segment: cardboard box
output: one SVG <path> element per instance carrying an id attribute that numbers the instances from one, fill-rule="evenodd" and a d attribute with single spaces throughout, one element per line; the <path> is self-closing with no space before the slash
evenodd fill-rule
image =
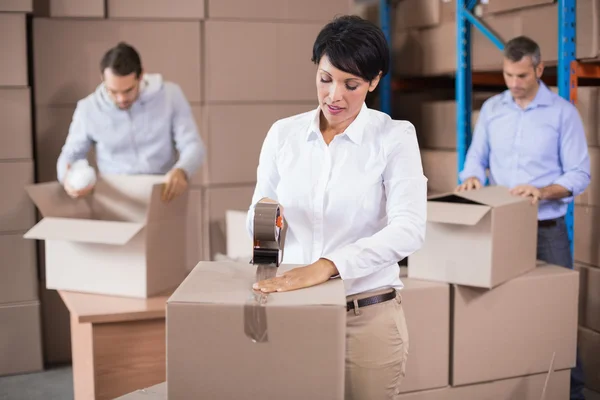
<path id="1" fill-rule="evenodd" d="M 207 20 L 205 26 L 205 49 L 206 69 L 204 79 L 207 103 L 221 102 L 300 101 L 314 102 L 316 97 L 315 77 L 316 67 L 310 60 L 313 43 L 322 27 L 320 23 L 289 24 L 285 23 L 221 21 Z M 248 79 L 256 76 L 267 76 L 269 79 Z M 239 73 L 240 64 L 244 65 L 244 74 Z"/>
<path id="2" fill-rule="evenodd" d="M 201 42 L 200 21 L 143 21 L 53 19 L 36 18 L 33 23 L 34 47 L 35 97 L 36 105 L 74 105 L 79 100 L 92 93 L 101 82 L 100 61 L 105 52 L 125 38 L 127 42 L 136 48 L 140 55 L 145 71 L 152 73 L 161 73 L 165 79 L 179 84 L 190 103 L 201 103 Z M 64 68 L 64 63 L 59 60 L 69 59 L 70 68 Z M 67 52 L 60 58 L 55 57 L 58 52 Z M 77 75 L 71 72 L 78 71 Z"/>
<path id="3" fill-rule="evenodd" d="M 113 19 L 118 18 L 127 18 L 132 19 L 141 18 L 164 19 L 174 19 L 187 20 L 185 19 L 199 20 L 203 19 L 205 15 L 205 0 L 107 0 L 107 17 Z"/>
<path id="4" fill-rule="evenodd" d="M 600 88 L 587 86 L 579 86 L 577 90 L 577 97 L 576 106 L 583 123 L 588 146 L 594 147 L 599 145 L 600 131 L 600 122 L 597 115 L 600 113 L 600 104 L 599 100 L 600 96 Z M 552 87 L 551 89 L 558 94 L 558 88 Z"/>
<path id="5" fill-rule="evenodd" d="M 77 200 L 71 199 L 58 182 L 27 186 L 27 191 L 44 218 L 25 234 L 25 238 L 45 240 L 46 274 L 46 288 L 52 289 L 146 298 L 163 292 L 180 284 L 186 273 L 186 233 L 187 193 L 166 204 L 161 199 L 164 176 L 108 176 L 100 176 L 91 197 Z"/>
<path id="6" fill-rule="evenodd" d="M 459 193 L 449 193 L 429 198 L 427 210 L 427 233 L 424 245 L 409 258 L 409 277 L 486 288 L 493 288 L 509 280 L 517 277 L 535 268 L 537 239 L 537 206 L 532 206 L 529 199 L 510 195 L 508 188 L 497 186 L 488 186 L 479 190 Z"/>
<path id="7" fill-rule="evenodd" d="M 574 257 L 576 261 L 589 265 L 600 267 L 600 246 L 597 245 L 600 243 L 600 232 L 597 230 L 600 225 L 600 208 L 596 207 L 580 205 L 575 205 L 574 210 Z"/>
<path id="8" fill-rule="evenodd" d="M 558 400 L 568 399 L 570 392 L 570 370 L 562 370 L 551 373 L 543 399 L 542 396 L 546 382 L 547 373 L 514 378 L 458 387 L 451 387 L 440 389 L 416 392 L 399 395 L 398 400 L 503 400 L 525 400 L 529 399 Z"/>
<path id="9" fill-rule="evenodd" d="M 0 234 L 0 304 L 27 302 L 38 300 L 37 289 L 37 270 L 35 244 L 22 238 L 22 234 Z"/>
<path id="10" fill-rule="evenodd" d="M 589 147 L 588 152 L 590 163 L 590 173 L 591 171 L 590 183 L 584 192 L 575 198 L 575 204 L 598 207 L 600 207 L 600 176 L 594 172 L 596 171 L 600 171 L 600 147 Z"/>
<path id="11" fill-rule="evenodd" d="M 147 388 L 138 390 L 129 394 L 119 397 L 115 400 L 167 400 L 167 384 L 166 382 Z"/>
<path id="12" fill-rule="evenodd" d="M 225 215 L 228 210 L 247 211 L 250 207 L 255 186 L 255 184 L 241 186 L 216 188 L 207 188 L 205 192 L 205 215 L 204 219 L 205 223 L 205 236 L 204 258 L 212 260 L 217 253 L 226 254 L 227 246 Z"/>
<path id="13" fill-rule="evenodd" d="M 204 170 L 204 184 L 242 184 L 255 182 L 260 153 L 265 138 L 272 125 L 278 120 L 315 109 L 317 104 L 307 103 L 305 104 L 279 105 L 275 104 L 248 105 L 238 104 L 208 105 L 205 109 L 207 124 L 208 147 L 207 154 L 207 164 Z M 244 121 L 242 130 L 239 121 Z"/>
<path id="14" fill-rule="evenodd" d="M 0 12 L 20 12 L 27 13 L 33 11 L 33 0 L 0 0 Z"/>
<path id="15" fill-rule="evenodd" d="M 534 7 L 546 4 L 551 4 L 555 2 L 555 0 L 488 0 L 483 6 L 483 10 L 484 14 L 491 14 L 504 12 L 517 10 L 532 7 Z"/>
<path id="16" fill-rule="evenodd" d="M 12 161 L 0 162 L 0 182 L 2 182 L 2 194 L 0 197 L 0 232 L 10 232 L 27 230 L 35 224 L 35 211 L 32 203 L 28 198 L 24 188 L 27 185 L 33 183 L 34 176 L 32 161 L 25 160 L 23 161 Z"/>
<path id="17" fill-rule="evenodd" d="M 30 100 L 30 88 L 2 88 L 0 91 L 0 159 L 30 159 L 33 157 L 32 152 L 32 120 Z"/>
<path id="18" fill-rule="evenodd" d="M 600 357 L 597 356 L 600 354 L 600 333 L 579 326 L 579 331 L 578 344 L 586 387 L 596 391 L 600 391 Z"/>
<path id="19" fill-rule="evenodd" d="M 249 261 L 252 259 L 253 253 L 253 239 L 250 235 L 247 229 L 247 221 L 248 211 L 228 210 L 226 212 L 226 256 L 232 259 L 245 259 Z"/>
<path id="20" fill-rule="evenodd" d="M 41 340 L 39 302 L 29 302 L 6 305 L 0 305 L 0 339 L 0 376 L 27 373 L 43 370 Z"/>
<path id="21" fill-rule="evenodd" d="M 342 280 L 334 280 L 306 289 L 269 295 L 265 306 L 255 302 L 251 287 L 256 278 L 256 267 L 245 263 L 200 262 L 167 302 L 167 368 L 168 398 L 172 400 L 196 398 L 280 398 L 284 392 L 286 399 L 344 399 L 346 309 L 345 290 Z M 282 273 L 293 266 L 285 265 L 280 267 L 278 272 Z"/>
<path id="22" fill-rule="evenodd" d="M 575 268 L 578 270 L 580 277 L 579 325 L 583 327 L 591 329 L 597 332 L 600 332 L 600 268 L 592 267 L 580 264 Z"/>
<path id="23" fill-rule="evenodd" d="M 401 393 L 444 387 L 449 384 L 450 330 L 450 285 L 407 278 L 402 278 L 405 287 L 401 290 L 402 302 L 409 333 L 410 346 L 405 378 L 400 387 Z"/>
<path id="24" fill-rule="evenodd" d="M 57 18 L 64 17 L 87 18 L 105 18 L 105 0 L 34 0 L 34 8 L 36 17 L 48 17 Z"/>
<path id="25" fill-rule="evenodd" d="M 190 189 L 188 201 L 188 210 L 186 220 L 186 270 L 191 271 L 200 261 L 204 260 L 203 249 L 203 240 L 204 236 L 203 231 L 204 227 L 203 222 L 203 197 L 201 189 Z"/>
<path id="26" fill-rule="evenodd" d="M 421 156 L 424 174 L 428 179 L 427 185 L 429 193 L 440 193 L 453 191 L 458 184 L 457 161 L 457 151 L 433 150 L 429 150 L 421 149 Z"/>
<path id="27" fill-rule="evenodd" d="M 45 281 L 40 281 L 39 284 L 41 307 L 44 362 L 47 365 L 54 365 L 71 363 L 72 358 L 70 317 L 69 311 L 60 296 L 56 290 L 47 290 Z"/>
<path id="28" fill-rule="evenodd" d="M 398 3 L 395 9 L 393 22 L 395 26 L 394 29 L 402 31 L 415 28 L 424 28 L 438 25 L 441 20 L 441 10 L 442 0 L 405 0 Z"/>
<path id="29" fill-rule="evenodd" d="M 453 316 L 451 384 L 457 386 L 546 372 L 552 357 L 556 351 L 554 366 L 556 370 L 572 368 L 575 363 L 579 277 L 577 272 L 566 268 L 550 265 L 542 265 L 529 272 L 491 290 L 453 285 Z"/>
<path id="30" fill-rule="evenodd" d="M 10 40 L 0 40 L 0 70 L 0 87 L 7 86 L 26 87 L 28 83 L 27 41 L 26 18 L 25 14 L 19 13 L 6 13 L 0 15 L 0 38 L 10 38 Z"/>
<path id="31" fill-rule="evenodd" d="M 350 0 L 329 0 L 325 2 L 318 0 L 305 0 L 301 1 L 291 0 L 264 0 L 249 2 L 245 0 L 208 0 L 208 16 L 211 20 L 220 19 L 231 19 L 273 21 L 281 20 L 286 21 L 301 21 L 305 22 L 310 21 L 326 23 L 337 15 L 350 14 L 353 2 Z"/>

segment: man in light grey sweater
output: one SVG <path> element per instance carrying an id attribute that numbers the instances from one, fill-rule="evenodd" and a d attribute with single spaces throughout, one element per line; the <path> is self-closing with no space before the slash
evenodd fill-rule
<path id="1" fill-rule="evenodd" d="M 97 166 L 100 174 L 166 174 L 166 184 L 162 200 L 169 201 L 185 191 L 192 176 L 202 164 L 205 154 L 205 149 L 187 99 L 178 85 L 163 80 L 161 74 L 145 74 L 137 50 L 125 43 L 120 43 L 105 54 L 100 63 L 102 82 L 93 93 L 78 102 L 69 130 L 68 136 L 57 162 L 57 176 L 69 195 L 75 198 L 84 196 L 92 191 L 93 185 L 79 190 L 69 187 L 66 178 L 73 163 L 86 158 L 91 146 L 95 145 Z"/>

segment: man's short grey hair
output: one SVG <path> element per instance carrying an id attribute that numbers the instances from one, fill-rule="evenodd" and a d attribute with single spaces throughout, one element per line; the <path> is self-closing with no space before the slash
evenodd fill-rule
<path id="1" fill-rule="evenodd" d="M 504 49 L 504 57 L 513 62 L 519 62 L 524 57 L 529 56 L 531 59 L 534 67 L 537 67 L 541 61 L 541 53 L 539 45 L 534 41 L 528 37 L 524 36 L 518 36 L 507 42 Z"/>

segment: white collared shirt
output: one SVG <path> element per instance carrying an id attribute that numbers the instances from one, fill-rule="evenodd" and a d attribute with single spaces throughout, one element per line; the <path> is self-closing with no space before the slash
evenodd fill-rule
<path id="1" fill-rule="evenodd" d="M 414 126 L 409 121 L 394 121 L 386 114 L 368 108 L 363 104 L 361 111 L 345 132 L 334 137 L 327 146 L 319 129 L 319 109 L 280 120 L 273 124 L 264 141 L 257 171 L 257 183 L 248 215 L 247 226 L 252 237 L 254 206 L 264 196 L 278 201 L 283 208 L 288 230 L 286 236 L 283 263 L 307 265 L 325 257 L 334 262 L 345 284 L 347 295 L 388 287 L 403 288 L 397 263 L 420 248 L 424 240 L 426 224 L 426 202 L 427 180 L 423 173 L 419 149 Z"/>

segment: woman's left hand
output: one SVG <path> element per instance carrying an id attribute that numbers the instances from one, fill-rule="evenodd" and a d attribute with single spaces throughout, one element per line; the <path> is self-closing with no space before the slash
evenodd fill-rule
<path id="1" fill-rule="evenodd" d="M 329 260 L 321 258 L 314 263 L 309 265 L 292 269 L 286 272 L 282 275 L 274 278 L 261 281 L 254 284 L 252 289 L 265 293 L 291 291 L 304 288 L 320 284 L 326 282 L 333 276 L 338 274 L 335 264 Z"/>

